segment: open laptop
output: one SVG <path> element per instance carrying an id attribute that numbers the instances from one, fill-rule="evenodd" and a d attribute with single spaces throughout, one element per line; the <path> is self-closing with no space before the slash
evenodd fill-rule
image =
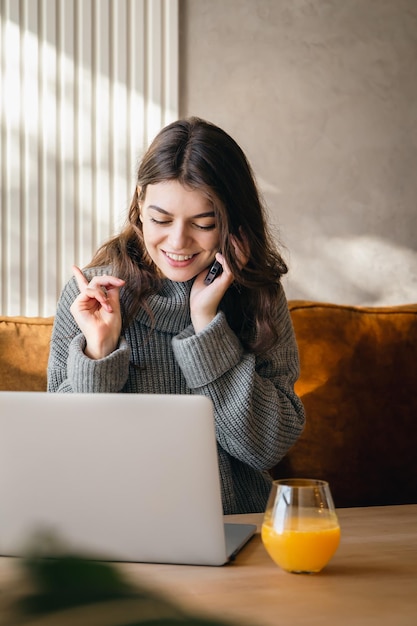
<path id="1" fill-rule="evenodd" d="M 90 558 L 101 560 L 207 565 L 223 565 L 231 560 L 256 531 L 256 526 L 244 524 L 224 524 L 212 403 L 207 397 L 188 395 L 119 394 L 52 394 L 40 392 L 0 392 L 0 555 L 23 556 L 34 533 L 53 533 L 72 551 Z"/>

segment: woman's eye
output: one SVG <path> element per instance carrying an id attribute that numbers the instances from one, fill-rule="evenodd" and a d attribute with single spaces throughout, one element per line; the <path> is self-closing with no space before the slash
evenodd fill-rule
<path id="1" fill-rule="evenodd" d="M 213 230 L 216 226 L 216 224 L 203 225 L 201 224 L 195 224 L 196 227 L 201 230 Z"/>
<path id="2" fill-rule="evenodd" d="M 158 220 L 154 218 L 150 218 L 150 220 L 151 222 L 156 224 L 161 225 L 169 224 L 171 222 L 168 220 Z"/>
<path id="3" fill-rule="evenodd" d="M 208 231 L 212 230 L 216 228 L 216 224 L 215 223 L 209 224 L 203 224 L 195 223 L 193 224 L 194 228 L 195 228 L 199 230 Z M 168 219 L 169 220 L 161 220 L 157 219 L 154 217 L 150 217 L 150 221 L 154 224 L 164 226 L 168 226 L 172 224 L 172 220 Z"/>

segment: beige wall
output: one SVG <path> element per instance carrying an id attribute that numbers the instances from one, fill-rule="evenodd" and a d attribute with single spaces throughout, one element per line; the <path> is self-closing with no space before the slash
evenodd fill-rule
<path id="1" fill-rule="evenodd" d="M 409 0 L 180 0 L 180 115 L 200 115 L 220 125 L 238 140 L 252 163 L 269 207 L 271 223 L 285 246 L 291 273 L 286 280 L 287 296 L 352 304 L 385 305 L 417 301 L 417 1 Z"/>

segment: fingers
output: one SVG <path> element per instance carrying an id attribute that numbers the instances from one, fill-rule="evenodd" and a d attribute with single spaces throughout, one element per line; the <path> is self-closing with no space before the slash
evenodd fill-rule
<path id="1" fill-rule="evenodd" d="M 73 273 L 77 282 L 78 286 L 81 292 L 88 284 L 88 281 L 84 275 L 79 267 L 75 265 L 72 266 Z"/>
<path id="2" fill-rule="evenodd" d="M 112 312 L 113 309 L 109 300 L 108 290 L 105 286 L 97 284 L 98 285 L 93 285 L 92 283 L 88 283 L 86 287 L 84 292 L 89 298 L 97 300 L 108 312 Z"/>
<path id="3" fill-rule="evenodd" d="M 233 281 L 233 276 L 224 256 L 223 256 L 221 252 L 216 252 L 215 258 L 222 267 L 222 271 L 209 283 L 203 283 L 210 288 L 212 285 L 216 285 L 212 293 L 221 291 L 225 292 L 230 285 Z M 206 278 L 207 269 L 205 271 L 204 278 Z"/>
<path id="4" fill-rule="evenodd" d="M 108 295 L 115 289 L 118 298 L 118 289 L 125 284 L 124 280 L 113 276 L 107 275 L 95 276 L 89 281 L 84 275 L 80 268 L 74 265 L 73 270 L 81 295 L 89 299 L 94 299 L 102 305 L 108 312 L 112 312 L 113 308 L 110 300 L 113 299 L 113 305 L 116 301 Z"/>

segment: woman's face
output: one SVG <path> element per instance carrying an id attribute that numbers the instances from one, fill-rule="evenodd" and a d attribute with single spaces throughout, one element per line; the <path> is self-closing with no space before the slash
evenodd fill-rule
<path id="1" fill-rule="evenodd" d="M 181 282 L 188 281 L 200 273 L 212 263 L 219 248 L 219 230 L 216 222 L 213 208 L 209 200 L 199 190 L 191 190 L 177 181 L 166 181 L 147 186 L 145 196 L 140 203 L 140 218 L 142 223 L 144 243 L 148 254 L 164 276 L 172 281 Z"/>

